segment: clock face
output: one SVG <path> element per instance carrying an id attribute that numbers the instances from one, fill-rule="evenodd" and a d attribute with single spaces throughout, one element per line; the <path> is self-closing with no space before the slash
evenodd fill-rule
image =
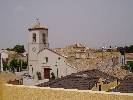
<path id="1" fill-rule="evenodd" d="M 33 46 L 32 51 L 35 52 L 36 50 L 35 46 L 34 48 Z"/>

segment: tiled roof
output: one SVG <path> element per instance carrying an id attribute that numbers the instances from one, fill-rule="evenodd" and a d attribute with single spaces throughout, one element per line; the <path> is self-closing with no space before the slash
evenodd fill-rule
<path id="1" fill-rule="evenodd" d="M 120 85 L 115 88 L 115 90 L 113 90 L 113 91 L 125 93 L 133 93 L 133 73 L 128 75 L 127 75 L 120 84 Z"/>
<path id="2" fill-rule="evenodd" d="M 91 90 L 99 80 L 102 76 L 103 79 L 107 79 L 106 78 L 110 79 L 110 81 L 114 81 L 112 80 L 117 79 L 115 77 L 107 75 L 107 74 L 97 70 L 86 70 L 88 71 L 84 71 L 72 74 L 68 76 L 53 80 L 52 80 L 48 82 L 37 85 L 37 86 L 41 87 L 45 87 L 58 88 L 72 89 L 87 90 Z"/>

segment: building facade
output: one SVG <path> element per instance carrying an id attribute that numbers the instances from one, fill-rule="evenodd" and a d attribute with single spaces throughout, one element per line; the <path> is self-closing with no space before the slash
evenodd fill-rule
<path id="1" fill-rule="evenodd" d="M 3 50 L 0 50 L 0 71 L 3 71 L 3 60 L 6 60 L 7 59 L 9 55 L 8 55 L 7 51 Z"/>
<path id="2" fill-rule="evenodd" d="M 48 28 L 44 27 L 40 25 L 39 21 L 37 21 L 37 22 L 33 27 L 28 29 L 29 31 L 28 48 L 28 59 L 29 75 L 30 75 L 34 77 L 38 77 L 38 72 L 42 79 L 49 79 L 51 77 L 51 73 L 54 73 L 55 77 L 59 77 L 68 75 L 69 74 L 74 73 L 78 70 L 76 68 L 72 67 L 68 64 L 66 62 L 66 58 L 50 49 L 49 47 L 48 38 Z"/>

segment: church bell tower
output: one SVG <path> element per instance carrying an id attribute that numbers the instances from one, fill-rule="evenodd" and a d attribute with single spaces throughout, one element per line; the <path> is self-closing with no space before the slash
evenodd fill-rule
<path id="1" fill-rule="evenodd" d="M 48 28 L 44 27 L 40 24 L 39 19 L 37 19 L 35 24 L 30 28 L 28 29 L 29 33 L 28 44 L 28 62 L 29 70 L 29 74 L 32 76 L 37 73 L 33 70 L 36 69 L 37 69 L 37 60 L 38 62 L 37 56 L 38 52 L 42 51 L 44 48 L 49 48 L 48 37 Z"/>

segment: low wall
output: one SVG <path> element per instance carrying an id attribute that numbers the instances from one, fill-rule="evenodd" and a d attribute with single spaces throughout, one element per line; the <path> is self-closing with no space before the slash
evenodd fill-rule
<path id="1" fill-rule="evenodd" d="M 34 87 L 26 86 L 18 86 L 6 84 L 6 85 L 3 86 L 3 97 L 1 94 L 0 97 L 2 96 L 3 100 L 133 100 L 133 94 L 129 94 L 115 93 L 100 92 L 96 92 L 83 90 L 79 91 L 79 90 L 60 89 L 56 88 L 58 89 L 53 88 L 55 89 L 38 87 L 32 86 Z M 0 89 L 2 89 L 1 87 Z"/>

